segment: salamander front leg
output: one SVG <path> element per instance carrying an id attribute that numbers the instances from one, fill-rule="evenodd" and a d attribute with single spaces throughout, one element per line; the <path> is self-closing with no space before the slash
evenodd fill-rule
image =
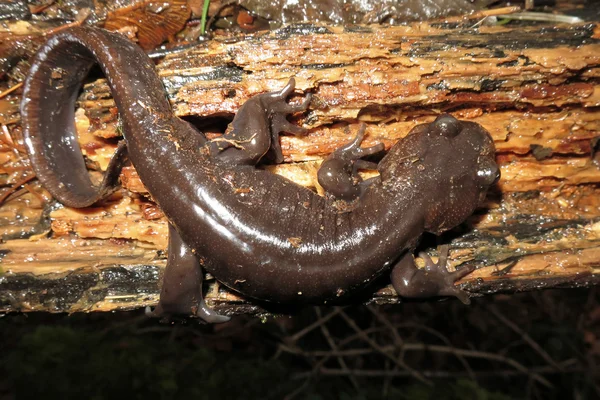
<path id="1" fill-rule="evenodd" d="M 257 95 L 247 100 L 241 107 L 223 136 L 212 140 L 208 144 L 209 152 L 213 158 L 231 165 L 256 165 L 266 154 L 277 163 L 284 161 L 279 140 L 279 134 L 285 131 L 296 135 L 305 134 L 307 130 L 291 123 L 286 119 L 288 114 L 304 111 L 308 108 L 311 100 L 311 94 L 307 95 L 305 101 L 298 105 L 289 105 L 285 99 L 294 91 L 295 81 L 292 77 L 282 90 Z"/>
<path id="2" fill-rule="evenodd" d="M 209 323 L 220 323 L 229 321 L 231 317 L 220 315 L 206 305 L 202 293 L 203 271 L 195 255 L 191 250 L 182 240 L 179 234 L 173 226 L 169 224 L 169 241 L 167 266 L 164 274 L 159 303 L 155 309 L 148 315 L 158 317 L 176 315 L 194 315 Z"/>
<path id="3" fill-rule="evenodd" d="M 384 150 L 384 144 L 380 143 L 374 146 L 366 148 L 361 148 L 360 145 L 363 141 L 366 128 L 366 124 L 361 124 L 358 132 L 354 140 L 347 144 L 337 149 L 322 163 L 318 173 L 318 180 L 320 185 L 330 194 L 337 198 L 345 200 L 352 200 L 360 196 L 369 184 L 373 182 L 376 178 L 363 181 L 358 173 L 358 169 L 376 169 L 378 164 L 360 159 L 366 156 L 378 153 Z"/>
<path id="4" fill-rule="evenodd" d="M 422 298 L 440 296 L 455 296 L 465 304 L 470 304 L 470 300 L 467 293 L 454 285 L 454 283 L 474 270 L 473 266 L 466 267 L 454 272 L 449 272 L 446 267 L 449 247 L 446 245 L 439 247 L 439 260 L 435 264 L 428 255 L 420 252 L 419 256 L 425 260 L 425 268 L 421 269 L 416 267 L 413 256 L 410 252 L 403 256 L 393 269 L 391 274 L 391 278 L 394 288 L 399 295 L 403 297 L 414 298 Z"/>
<path id="5" fill-rule="evenodd" d="M 280 132 L 287 132 L 296 135 L 305 135 L 308 131 L 304 128 L 290 123 L 287 119 L 287 115 L 307 110 L 310 104 L 312 96 L 309 92 L 304 101 L 298 105 L 291 105 L 286 102 L 286 98 L 292 93 L 295 88 L 295 78 L 290 78 L 287 85 L 276 95 L 271 98 L 268 107 L 268 111 L 271 116 L 270 130 L 271 132 L 271 147 L 270 149 L 271 157 L 275 163 L 280 163 L 284 160 L 280 142 Z"/>

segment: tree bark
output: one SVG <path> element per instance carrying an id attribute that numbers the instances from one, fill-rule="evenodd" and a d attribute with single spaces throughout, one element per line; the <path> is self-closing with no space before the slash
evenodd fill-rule
<path id="1" fill-rule="evenodd" d="M 308 112 L 291 119 L 310 130 L 306 137 L 283 136 L 281 140 L 286 163 L 266 168 L 321 192 L 315 177 L 320 160 L 352 137 L 360 122 L 367 123 L 366 147 L 382 141 L 388 148 L 417 124 L 431 121 L 443 111 L 482 124 L 494 137 L 503 179 L 490 193 L 484 206 L 458 228 L 438 239 L 451 245 L 450 267 L 473 264 L 478 268 L 460 282 L 473 297 L 494 293 L 593 285 L 600 279 L 600 172 L 594 158 L 600 130 L 600 31 L 597 24 L 548 27 L 485 27 L 453 23 L 381 28 L 351 27 L 293 26 L 236 40 L 215 40 L 165 56 L 157 65 L 175 113 L 198 125 L 213 138 L 246 99 L 256 94 L 282 88 L 290 77 L 296 77 L 297 89 L 290 102 L 300 102 L 308 92 L 314 95 Z M 44 201 L 48 196 L 36 181 L 29 182 L 0 207 L 1 254 L 0 275 L 0 311 L 38 311 L 63 312 L 127 310 L 157 303 L 160 277 L 166 261 L 167 226 L 163 215 L 150 199 L 132 166 L 122 172 L 123 188 L 101 206 L 83 210 L 63 208 Z M 80 99 L 76 121 L 82 146 L 93 169 L 104 169 L 118 141 L 117 113 L 104 79 L 86 85 Z M 8 187 L 29 176 L 20 140 L 16 97 L 1 116 L 15 141 L 5 138 L 0 154 L 3 171 L 0 182 Z M 222 313 L 263 313 L 265 308 L 243 299 L 209 279 L 207 301 Z M 400 302 L 384 276 L 380 289 L 364 302 L 391 303 Z M 435 241 L 426 236 L 423 246 L 435 254 Z"/>

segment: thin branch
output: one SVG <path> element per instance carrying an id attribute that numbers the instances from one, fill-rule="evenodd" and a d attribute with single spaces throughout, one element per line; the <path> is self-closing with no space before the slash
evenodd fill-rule
<path id="1" fill-rule="evenodd" d="M 2 195 L 0 195 L 0 205 L 2 205 L 8 198 L 10 196 L 16 192 L 20 187 L 26 184 L 32 180 L 36 178 L 36 176 L 35 175 L 31 175 L 23 178 L 10 187 L 6 189 Z"/>
<path id="2" fill-rule="evenodd" d="M 407 323 L 402 323 L 394 325 L 393 326 L 395 329 L 400 328 L 410 327 L 427 332 L 440 340 L 447 346 L 451 348 L 455 348 L 447 337 L 440 332 L 430 327 L 421 324 L 409 322 Z M 456 357 L 463 366 L 467 372 L 472 378 L 474 380 L 473 370 L 467 360 L 461 355 L 457 353 L 453 353 Z"/>
<path id="3" fill-rule="evenodd" d="M 421 373 L 413 369 L 407 365 L 404 361 L 393 356 L 390 352 L 390 350 L 385 350 L 378 344 L 374 341 L 362 330 L 356 324 L 353 319 L 346 315 L 346 313 L 342 311 L 340 315 L 346 322 L 357 334 L 360 338 L 371 346 L 375 350 L 391 360 L 401 368 L 411 372 L 413 377 L 430 386 L 432 383 L 423 377 Z M 391 348 L 393 351 L 394 347 Z"/>
<path id="4" fill-rule="evenodd" d="M 314 322 L 306 327 L 295 334 L 289 337 L 288 342 L 295 342 L 313 330 L 319 327 L 330 319 L 342 312 L 342 308 L 335 308 L 332 312 Z"/>
<path id="5" fill-rule="evenodd" d="M 488 308 L 494 316 L 498 319 L 509 328 L 521 336 L 524 341 L 536 352 L 549 364 L 555 367 L 560 371 L 562 370 L 560 366 L 542 347 L 525 332 L 521 329 L 515 324 L 507 318 L 493 305 L 488 307 Z"/>
<path id="6" fill-rule="evenodd" d="M 23 84 L 23 82 L 21 82 L 14 85 L 6 90 L 2 92 L 0 92 L 0 99 L 1 99 L 14 91 L 20 88 Z"/>
<path id="7" fill-rule="evenodd" d="M 432 345 L 421 343 L 408 343 L 404 345 L 405 351 L 427 351 L 440 353 L 453 354 L 455 353 L 465 357 L 490 360 L 504 363 L 511 366 L 522 374 L 530 374 L 535 380 L 549 388 L 553 388 L 553 385 L 547 380 L 522 364 L 511 358 L 496 354 L 487 352 L 436 345 Z M 327 356 L 331 357 L 336 356 L 353 356 L 380 353 L 396 361 L 389 353 L 395 349 L 395 346 L 380 346 L 376 344 L 370 348 L 355 349 L 335 351 L 323 351 L 301 352 L 303 354 L 316 357 Z M 285 350 L 294 353 L 293 349 L 286 348 Z M 373 343 L 371 339 L 367 337 L 367 342 Z"/>
<path id="8" fill-rule="evenodd" d="M 320 327 L 322 333 L 331 349 L 335 351 L 338 350 L 338 347 L 331 335 L 328 328 L 327 328 L 326 324 L 322 324 Z M 337 356 L 337 360 L 341 368 L 346 371 L 350 371 L 343 357 Z M 358 383 L 353 375 L 349 374 L 348 376 L 352 384 L 356 390 L 360 389 Z M 319 307 L 314 307 L 315 312 L 318 318 L 322 318 L 321 311 Z"/>
<path id="9" fill-rule="evenodd" d="M 323 375 L 336 376 L 344 376 L 348 373 L 358 376 L 365 377 L 409 377 L 413 375 L 410 372 L 405 370 L 371 370 L 357 369 L 347 372 L 340 369 L 321 368 L 318 372 Z M 530 371 L 536 374 L 555 373 L 559 372 L 552 366 L 546 365 L 532 368 L 529 372 L 518 371 L 513 369 L 486 371 L 478 371 L 474 372 L 477 377 L 514 376 L 527 375 Z M 456 371 L 429 371 L 422 371 L 423 375 L 429 378 L 448 378 L 469 377 L 469 373 Z M 578 373 L 585 372 L 584 367 L 565 368 L 569 366 L 565 362 L 562 366 L 564 373 Z M 294 375 L 291 379 L 302 379 L 310 372 L 305 372 Z"/>

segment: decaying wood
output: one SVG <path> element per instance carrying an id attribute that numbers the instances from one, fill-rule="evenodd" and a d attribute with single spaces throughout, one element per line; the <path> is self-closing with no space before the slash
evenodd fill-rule
<path id="1" fill-rule="evenodd" d="M 306 93 L 314 94 L 309 111 L 291 119 L 310 129 L 307 137 L 282 137 L 285 164 L 265 167 L 320 192 L 315 175 L 322 158 L 350 139 L 361 121 L 368 124 L 365 147 L 381 141 L 388 148 L 417 124 L 430 121 L 444 111 L 464 119 L 479 122 L 493 134 L 503 177 L 480 210 L 463 225 L 440 239 L 452 244 L 450 267 L 475 263 L 477 270 L 463 279 L 462 286 L 474 296 L 502 292 L 592 285 L 600 280 L 600 172 L 593 158 L 600 131 L 600 30 L 596 24 L 552 27 L 466 27 L 459 24 L 418 25 L 406 27 L 370 28 L 336 28 L 302 25 L 227 42 L 216 40 L 167 56 L 157 65 L 176 114 L 199 124 L 212 138 L 247 98 L 264 91 L 280 89 L 293 75 L 298 87 L 290 102 L 300 102 Z M 0 208 L 0 231 L 4 236 L 0 281 L 0 310 L 101 311 L 132 309 L 157 303 L 160 274 L 165 265 L 167 225 L 159 209 L 152 203 L 132 166 L 122 171 L 123 188 L 97 208 L 79 210 L 57 207 L 44 200 L 48 196 L 37 183 L 29 183 L 29 192 L 12 198 Z M 77 123 L 83 150 L 95 168 L 104 168 L 117 143 L 117 113 L 104 80 L 86 85 L 80 99 Z M 219 311 L 229 313 L 260 312 L 264 309 L 237 296 L 210 280 L 207 298 Z M 0 159 L 3 165 L 2 183 L 9 185 L 25 177 L 22 149 L 5 134 Z M 17 99 L 0 102 L 0 121 L 11 129 L 12 137 L 19 137 Z M 393 303 L 399 301 L 385 281 L 371 301 Z"/>

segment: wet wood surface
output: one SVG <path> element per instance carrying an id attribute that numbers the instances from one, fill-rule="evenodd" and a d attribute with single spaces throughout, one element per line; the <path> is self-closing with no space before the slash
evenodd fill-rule
<path id="1" fill-rule="evenodd" d="M 310 131 L 306 137 L 282 136 L 285 164 L 265 167 L 322 193 L 315 179 L 320 160 L 351 138 L 361 122 L 367 123 L 366 147 L 382 141 L 388 148 L 417 124 L 431 121 L 443 111 L 481 124 L 491 132 L 496 144 L 503 178 L 490 193 L 485 204 L 467 222 L 438 240 L 451 245 L 450 268 L 473 263 L 478 269 L 460 282 L 473 297 L 494 293 L 593 285 L 600 279 L 600 172 L 594 158 L 600 131 L 600 30 L 596 24 L 549 27 L 475 27 L 456 23 L 380 28 L 341 28 L 301 25 L 235 39 L 215 40 L 162 57 L 157 66 L 176 114 L 199 126 L 211 137 L 217 136 L 242 103 L 255 94 L 282 88 L 290 77 L 296 78 L 297 88 L 291 102 L 300 102 L 308 92 L 314 95 L 308 112 L 290 118 Z M 78 210 L 56 206 L 32 177 L 19 141 L 18 91 L 0 100 L 2 135 L 0 183 L 8 188 L 28 178 L 0 208 L 0 232 L 4 239 L 0 247 L 0 311 L 70 312 L 127 310 L 156 304 L 161 276 L 166 260 L 167 224 L 159 209 L 152 203 L 132 166 L 122 172 L 123 188 L 99 207 Z M 106 83 L 101 79 L 87 84 L 80 96 L 76 122 L 82 146 L 93 170 L 104 169 L 118 141 L 117 114 Z M 209 278 L 208 302 L 223 313 L 261 313 L 265 308 L 239 297 Z M 379 289 L 368 302 L 393 303 L 400 301 L 384 279 Z M 435 254 L 435 240 L 426 237 L 430 253 Z"/>

